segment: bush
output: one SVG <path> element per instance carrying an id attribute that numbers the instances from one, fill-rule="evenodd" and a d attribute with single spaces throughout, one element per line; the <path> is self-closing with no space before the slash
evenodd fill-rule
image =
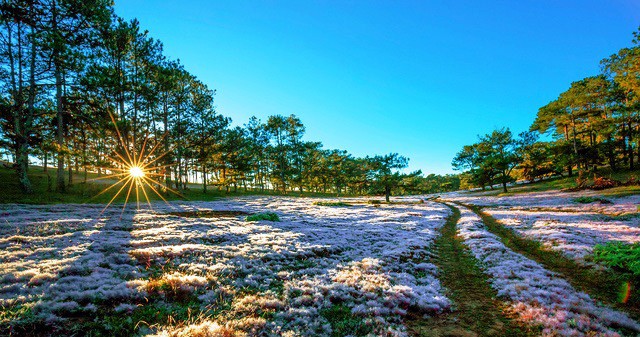
<path id="1" fill-rule="evenodd" d="M 615 180 L 610 179 L 602 177 L 598 177 L 594 179 L 593 185 L 591 188 L 595 190 L 599 190 L 611 188 L 616 187 L 622 185 L 621 183 Z"/>
<path id="2" fill-rule="evenodd" d="M 353 205 L 347 203 L 341 202 L 315 202 L 314 205 L 320 206 L 339 207 L 348 207 Z"/>
<path id="3" fill-rule="evenodd" d="M 609 200 L 602 198 L 586 196 L 581 196 L 583 197 L 578 197 L 572 200 L 575 202 L 585 204 L 596 202 L 599 202 L 603 204 L 609 204 L 613 203 Z"/>
<path id="4" fill-rule="evenodd" d="M 269 221 L 276 222 L 281 221 L 279 217 L 276 213 L 272 212 L 262 212 L 264 213 L 259 213 L 247 216 L 246 221 Z"/>
<path id="5" fill-rule="evenodd" d="M 627 181 L 622 184 L 622 186 L 640 186 L 640 180 L 633 176 L 630 176 Z"/>
<path id="6" fill-rule="evenodd" d="M 382 203 L 381 201 L 377 200 L 368 200 L 367 203 L 369 204 L 378 205 Z"/>
<path id="7" fill-rule="evenodd" d="M 626 272 L 632 273 L 635 276 L 640 276 L 640 243 L 630 244 L 619 242 L 610 242 L 604 245 L 596 245 L 594 249 L 593 256 L 595 262 L 600 262 L 609 267 Z"/>

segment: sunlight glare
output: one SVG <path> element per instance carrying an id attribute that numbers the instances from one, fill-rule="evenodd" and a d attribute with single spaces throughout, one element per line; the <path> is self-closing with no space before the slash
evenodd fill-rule
<path id="1" fill-rule="evenodd" d="M 129 173 L 131 177 L 136 178 L 143 178 L 145 175 L 145 171 L 144 173 L 143 169 L 138 166 L 133 166 L 129 169 Z"/>
<path id="2" fill-rule="evenodd" d="M 168 150 L 160 154 L 155 154 L 157 150 L 167 134 L 166 131 L 160 140 L 156 139 L 156 144 L 150 150 L 146 150 L 149 137 L 148 133 L 145 137 L 139 152 L 135 150 L 136 139 L 130 139 L 134 150 L 130 151 L 119 129 L 113 114 L 109 111 L 109 115 L 116 131 L 117 141 L 120 145 L 124 153 L 114 152 L 115 157 L 108 156 L 116 165 L 119 164 L 125 169 L 109 168 L 105 168 L 116 172 L 102 177 L 95 178 L 96 180 L 117 178 L 118 180 L 105 188 L 100 192 L 91 198 L 95 198 L 113 189 L 117 186 L 121 186 L 118 190 L 102 210 L 101 214 L 122 194 L 124 198 L 121 215 L 124 213 L 127 204 L 134 191 L 137 208 L 140 208 L 140 191 L 151 209 L 151 201 L 145 188 L 149 189 L 162 200 L 169 205 L 167 199 L 157 190 L 160 188 L 164 191 L 168 191 L 184 198 L 183 195 L 160 182 L 165 175 L 161 170 L 172 164 L 158 165 L 156 163 L 167 155 L 171 151 Z M 151 177 L 159 177 L 158 181 Z"/>

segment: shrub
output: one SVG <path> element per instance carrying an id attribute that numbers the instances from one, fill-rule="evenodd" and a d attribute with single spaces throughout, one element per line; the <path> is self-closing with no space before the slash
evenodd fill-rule
<path id="1" fill-rule="evenodd" d="M 635 276 L 640 276 L 640 243 L 628 244 L 621 242 L 610 242 L 604 245 L 596 245 L 594 249 L 593 256 L 595 262 L 600 262 L 609 267 L 626 272 L 630 272 Z"/>
<path id="2" fill-rule="evenodd" d="M 597 177 L 596 179 L 595 177 L 593 184 L 592 189 L 597 190 L 599 190 L 611 188 L 621 185 L 621 183 L 617 181 L 610 179 L 602 177 Z"/>
<path id="3" fill-rule="evenodd" d="M 636 186 L 640 185 L 640 180 L 633 176 L 630 176 L 627 181 L 622 184 L 624 186 Z"/>
<path id="4" fill-rule="evenodd" d="M 348 207 L 353 205 L 347 203 L 341 202 L 316 202 L 313 204 L 319 206 L 338 207 Z"/>
<path id="5" fill-rule="evenodd" d="M 264 213 L 259 213 L 247 216 L 246 221 L 263 221 L 261 220 L 267 221 L 271 221 L 276 222 L 281 221 L 279 217 L 276 213 L 272 212 L 262 212 Z"/>

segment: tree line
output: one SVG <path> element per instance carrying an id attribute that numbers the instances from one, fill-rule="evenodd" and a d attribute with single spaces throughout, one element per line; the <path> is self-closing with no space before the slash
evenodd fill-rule
<path id="1" fill-rule="evenodd" d="M 609 166 L 614 172 L 623 169 L 635 170 L 640 158 L 640 29 L 633 34 L 632 45 L 621 49 L 616 53 L 602 60 L 600 73 L 574 82 L 554 100 L 538 109 L 537 115 L 529 130 L 515 137 L 509 129 L 501 129 L 480 137 L 478 142 L 464 147 L 454 158 L 452 164 L 454 168 L 463 171 L 462 186 L 475 186 L 484 188 L 500 182 L 507 191 L 507 184 L 515 179 L 515 172 L 530 182 L 551 175 L 562 175 L 573 176 L 575 172 L 596 172 L 600 166 Z M 540 141 L 541 137 L 550 141 Z"/>
<path id="2" fill-rule="evenodd" d="M 421 172 L 402 173 L 409 160 L 395 153 L 358 158 L 342 150 L 324 149 L 321 143 L 304 140 L 305 127 L 297 116 L 271 115 L 264 121 L 253 116 L 244 126 L 233 126 L 230 118 L 217 113 L 214 103 L 215 91 L 186 70 L 180 61 L 165 57 L 161 42 L 149 36 L 137 20 L 126 21 L 115 14 L 110 0 L 3 0 L 0 4 L 0 149 L 9 156 L 22 190 L 27 193 L 33 190 L 28 174 L 30 161 L 38 158 L 46 172 L 54 170 L 56 190 L 63 192 L 73 183 L 74 173 L 84 173 L 84 182 L 89 172 L 104 174 L 124 165 L 118 158 L 125 158 L 127 151 L 138 154 L 154 149 L 148 160 L 161 170 L 159 179 L 167 187 L 183 190 L 197 182 L 205 192 L 212 188 L 227 191 L 234 190 L 319 192 L 345 194 L 384 194 L 388 197 L 392 193 L 429 193 L 458 189 L 458 176 L 423 176 Z"/>

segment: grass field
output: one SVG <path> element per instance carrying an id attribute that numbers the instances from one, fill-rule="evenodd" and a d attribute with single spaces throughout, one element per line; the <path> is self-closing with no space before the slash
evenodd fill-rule
<path id="1" fill-rule="evenodd" d="M 0 182 L 2 182 L 2 189 L 0 195 L 0 203 L 48 204 L 65 203 L 108 203 L 122 185 L 119 184 L 107 193 L 99 195 L 101 191 L 117 181 L 110 179 L 103 179 L 96 173 L 87 173 L 87 183 L 84 183 L 84 173 L 74 173 L 73 184 L 67 187 L 67 191 L 63 193 L 55 191 L 55 169 L 50 169 L 46 174 L 41 167 L 34 166 L 30 167 L 29 176 L 33 186 L 34 192 L 30 194 L 26 194 L 21 191 L 14 171 L 5 167 L 0 167 Z M 214 186 L 208 186 L 207 194 L 203 192 L 202 185 L 190 184 L 187 190 L 180 191 L 180 195 L 166 191 L 161 193 L 166 200 L 196 200 L 205 201 L 234 196 L 257 195 L 281 195 L 281 192 L 252 190 L 246 191 L 240 188 L 235 192 L 232 187 L 229 192 L 218 189 Z M 316 197 L 331 197 L 336 195 L 328 193 L 290 192 L 286 195 L 293 196 Z M 148 187 L 144 189 L 151 202 L 163 200 Z M 125 193 L 122 194 L 112 202 L 116 203 L 123 203 L 126 198 Z M 140 195 L 141 202 L 147 203 L 141 190 Z M 135 194 L 128 200 L 135 202 Z M 68 179 L 68 174 L 65 174 L 65 179 Z"/>
<path id="2" fill-rule="evenodd" d="M 608 267 L 593 258 L 595 247 L 608 244 L 631 245 L 640 243 L 639 195 L 635 186 L 599 191 L 560 192 L 576 183 L 571 177 L 514 187 L 512 192 L 454 192 L 433 196 L 396 197 L 388 203 L 369 198 L 304 198 L 212 191 L 204 195 L 196 185 L 185 192 L 185 198 L 169 195 L 169 204 L 155 202 L 152 209 L 117 206 L 102 210 L 113 194 L 93 197 L 108 184 L 97 182 L 82 184 L 82 174 L 65 194 L 50 191 L 48 176 L 35 167 L 30 173 L 37 192 L 26 196 L 19 191 L 13 172 L 3 167 L 0 173 L 6 187 L 0 197 L 0 265 L 0 335 L 185 336 L 420 336 L 635 336 L 640 332 L 639 277 L 626 270 Z M 627 172 L 613 177 L 622 181 L 635 174 Z"/>

